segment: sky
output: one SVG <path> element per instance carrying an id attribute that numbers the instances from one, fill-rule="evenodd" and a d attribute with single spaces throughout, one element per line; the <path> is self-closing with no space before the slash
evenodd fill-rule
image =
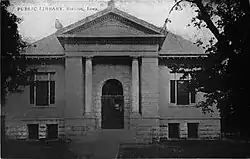
<path id="1" fill-rule="evenodd" d="M 106 8 L 108 0 L 10 0 L 11 6 L 8 10 L 12 12 L 22 19 L 22 21 L 19 25 L 19 31 L 25 41 L 34 42 L 47 36 L 55 32 L 55 19 L 58 19 L 63 26 L 67 26 Z M 189 24 L 191 19 L 194 15 L 194 9 L 189 7 L 185 7 L 182 11 L 173 11 L 170 15 L 169 12 L 170 8 L 174 5 L 174 0 L 115 0 L 115 6 L 119 9 L 139 18 L 155 25 L 159 27 L 162 27 L 166 18 L 168 17 L 171 19 L 171 23 L 168 23 L 167 28 L 168 30 L 189 40 L 194 41 L 196 36 L 204 38 L 205 40 L 211 37 L 211 33 L 207 30 L 198 30 L 192 27 L 187 27 L 187 24 Z"/>

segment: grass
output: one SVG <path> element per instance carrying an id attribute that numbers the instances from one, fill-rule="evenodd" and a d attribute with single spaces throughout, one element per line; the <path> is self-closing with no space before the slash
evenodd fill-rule
<path id="1" fill-rule="evenodd" d="M 237 141 L 229 141 L 215 140 L 206 141 L 196 140 L 192 141 L 188 140 L 182 140 L 178 141 L 166 141 L 163 143 L 156 145 L 157 144 L 147 145 L 139 145 L 141 146 L 136 145 L 132 146 L 133 145 L 121 145 L 119 151 L 118 158 L 163 158 L 167 157 L 176 158 L 186 158 L 184 157 L 193 158 L 199 157 L 206 158 L 225 157 L 229 158 L 234 157 L 240 158 L 245 157 L 250 157 L 250 143 Z"/>
<path id="2" fill-rule="evenodd" d="M 53 159 L 57 158 L 64 159 L 73 159 L 77 157 L 75 154 L 70 151 L 69 150 L 68 145 L 64 142 L 60 141 L 42 142 L 27 141 L 13 140 L 8 140 L 2 143 L 1 157 L 6 158 L 23 158 L 42 159 Z"/>
<path id="3" fill-rule="evenodd" d="M 237 141 L 207 140 L 208 141 L 200 140 L 180 140 L 178 141 L 165 141 L 160 144 L 136 145 L 121 145 L 118 155 L 118 158 L 163 158 L 167 157 L 174 158 L 186 158 L 184 157 L 195 158 L 199 157 L 202 158 L 220 158 L 224 157 L 229 158 L 235 158 L 250 157 L 250 143 Z M 93 145 L 86 144 L 82 143 L 78 144 L 69 144 L 62 141 L 38 142 L 25 141 L 13 140 L 8 140 L 4 143 L 2 143 L 2 157 L 9 158 L 19 158 L 46 159 L 53 159 L 57 158 L 64 159 L 75 159 L 87 154 L 83 150 L 91 152 L 92 148 L 94 149 Z"/>

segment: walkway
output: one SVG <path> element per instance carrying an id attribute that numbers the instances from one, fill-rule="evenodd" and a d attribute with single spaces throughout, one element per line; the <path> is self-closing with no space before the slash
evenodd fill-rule
<path id="1" fill-rule="evenodd" d="M 100 132 L 98 132 L 97 138 L 96 140 L 88 141 L 80 141 L 76 143 L 72 143 L 70 147 L 71 151 L 73 151 L 78 157 L 79 155 L 79 159 L 114 159 L 116 156 L 118 152 L 118 147 L 120 142 L 125 140 L 129 138 L 131 139 L 131 134 L 130 134 L 123 130 L 103 130 Z"/>

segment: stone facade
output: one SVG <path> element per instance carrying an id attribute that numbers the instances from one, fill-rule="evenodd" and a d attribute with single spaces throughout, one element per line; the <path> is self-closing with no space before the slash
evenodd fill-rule
<path id="1" fill-rule="evenodd" d="M 97 127 L 101 129 L 101 103 L 102 89 L 104 82 L 110 79 L 116 79 L 120 81 L 122 83 L 124 91 L 124 115 L 125 129 L 129 129 L 129 119 L 131 111 L 131 70 L 131 66 L 127 65 L 123 65 L 99 64 L 95 64 L 93 68 L 93 107 L 92 112 L 95 112 L 97 117 Z"/>
<path id="2" fill-rule="evenodd" d="M 123 101 L 124 126 L 121 132 L 122 136 L 121 142 L 149 142 L 158 141 L 161 139 L 169 139 L 169 124 L 178 122 L 180 139 L 188 139 L 188 123 L 194 123 L 198 124 L 198 139 L 212 139 L 220 137 L 220 119 L 218 111 L 215 109 L 215 114 L 203 114 L 200 108 L 195 108 L 195 103 L 187 105 L 177 105 L 170 102 L 170 80 L 178 77 L 172 75 L 168 65 L 172 59 L 178 59 L 178 63 L 186 63 L 186 56 L 195 61 L 203 53 L 191 44 L 187 48 L 183 47 L 181 51 L 174 42 L 171 33 L 161 32 L 161 29 L 121 11 L 115 8 L 107 8 L 105 10 L 67 27 L 48 37 L 37 42 L 27 50 L 25 54 L 31 60 L 31 66 L 36 67 L 43 72 L 55 72 L 55 103 L 44 107 L 38 107 L 34 104 L 30 104 L 30 86 L 25 86 L 23 93 L 15 93 L 8 96 L 6 105 L 3 110 L 6 116 L 6 134 L 9 138 L 24 139 L 28 139 L 28 129 L 27 124 L 39 124 L 38 131 L 48 124 L 58 124 L 58 137 L 62 138 L 94 140 L 98 139 L 98 135 L 102 130 L 102 120 L 104 120 L 102 109 L 102 91 L 104 84 L 107 80 L 114 79 L 118 81 L 122 84 L 123 91 L 122 95 Z M 196 93 L 196 103 L 204 99 L 202 93 Z M 183 46 L 187 46 L 188 42 L 181 38 Z M 193 51 L 190 51 L 190 46 L 194 47 Z"/>

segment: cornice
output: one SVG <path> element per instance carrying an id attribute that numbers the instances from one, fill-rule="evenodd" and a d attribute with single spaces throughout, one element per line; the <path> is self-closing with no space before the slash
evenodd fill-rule
<path id="1" fill-rule="evenodd" d="M 189 54 L 183 55 L 185 54 L 173 55 L 170 54 L 166 55 L 143 55 L 139 54 L 141 55 L 126 55 L 133 58 L 144 57 L 157 57 L 161 60 L 178 60 L 199 59 L 204 59 L 208 56 L 207 55 L 201 54 Z M 32 54 L 23 54 L 26 59 L 65 59 L 63 58 L 68 57 L 64 54 Z M 99 56 L 102 56 L 102 54 L 96 54 L 96 52 L 90 52 L 93 53 L 95 54 L 91 55 L 86 55 L 86 58 L 90 57 L 91 58 Z M 84 55 L 81 57 L 85 57 Z M 118 55 L 116 56 L 120 56 L 122 55 Z M 141 51 L 144 52 L 146 51 Z M 91 51 L 87 51 L 89 52 Z"/>
<path id="2" fill-rule="evenodd" d="M 63 35 L 59 35 L 58 38 L 59 40 L 63 45 L 68 44 L 147 44 L 151 45 L 158 44 L 158 45 L 164 41 L 165 39 L 165 35 L 115 35 L 95 36 L 89 35 L 87 36 L 83 35 L 69 34 L 65 34 Z"/>

